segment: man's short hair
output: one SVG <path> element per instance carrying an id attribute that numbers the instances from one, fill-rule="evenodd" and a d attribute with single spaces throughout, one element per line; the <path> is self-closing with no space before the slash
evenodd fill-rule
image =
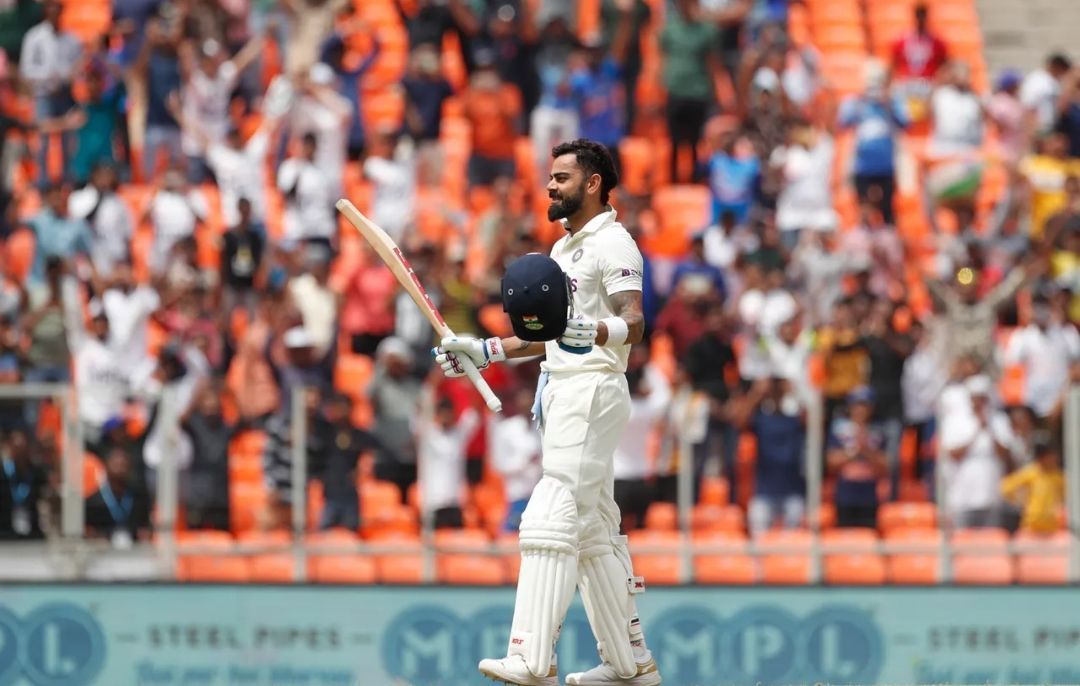
<path id="1" fill-rule="evenodd" d="M 1052 68 L 1064 71 L 1071 69 L 1071 61 L 1065 54 L 1058 52 L 1051 54 L 1047 59 L 1047 64 Z"/>
<path id="2" fill-rule="evenodd" d="M 601 179 L 600 201 L 606 205 L 609 201 L 609 192 L 618 185 L 619 179 L 611 154 L 603 144 L 587 139 L 577 139 L 556 145 L 552 150 L 553 159 L 569 154 L 575 155 L 577 163 L 588 175 L 599 174 Z"/>

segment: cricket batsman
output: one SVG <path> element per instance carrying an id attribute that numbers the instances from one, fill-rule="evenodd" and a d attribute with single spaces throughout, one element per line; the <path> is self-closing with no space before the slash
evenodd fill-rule
<path id="1" fill-rule="evenodd" d="M 522 256 L 509 267 L 502 283 L 503 303 L 517 335 L 506 338 L 447 337 L 432 351 L 447 377 L 464 374 L 460 360 L 466 356 L 480 369 L 507 359 L 545 355 L 534 410 L 542 431 L 543 473 L 520 520 L 521 563 L 507 657 L 480 661 L 479 672 L 494 680 L 519 686 L 559 686 L 555 644 L 576 585 L 580 590 L 591 627 L 597 641 L 602 664 L 586 672 L 567 675 L 568 686 L 656 686 L 662 680 L 645 640 L 633 597 L 644 590 L 644 581 L 633 574 L 625 536 L 620 535 L 620 513 L 613 497 L 613 452 L 630 415 L 631 403 L 625 373 L 631 344 L 642 341 L 642 255 L 608 203 L 618 179 L 611 156 L 602 144 L 582 139 L 556 145 L 547 190 L 551 200 L 547 217 L 563 222 L 567 233 L 554 246 L 549 257 L 537 254 Z"/>

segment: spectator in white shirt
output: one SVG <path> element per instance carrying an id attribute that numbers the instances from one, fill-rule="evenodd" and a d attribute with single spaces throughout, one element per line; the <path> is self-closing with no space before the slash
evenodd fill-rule
<path id="1" fill-rule="evenodd" d="M 103 163 L 95 167 L 86 186 L 71 193 L 68 200 L 69 213 L 73 218 L 86 220 L 92 229 L 91 260 L 99 275 L 109 276 L 117 264 L 129 260 L 129 248 L 134 229 L 134 223 L 129 207 L 117 193 L 119 182 L 116 170 L 111 164 Z"/>
<path id="2" fill-rule="evenodd" d="M 1061 91 L 1061 79 L 1070 72 L 1072 66 L 1070 60 L 1063 54 L 1055 53 L 1048 56 L 1044 67 L 1030 72 L 1024 79 L 1020 89 L 1019 98 L 1025 109 L 1028 126 L 1028 131 L 1038 136 L 1051 132 L 1056 124 L 1058 101 Z"/>
<path id="3" fill-rule="evenodd" d="M 130 366 L 121 349 L 110 344 L 110 323 L 103 304 L 95 298 L 89 305 L 91 320 L 89 331 L 75 336 L 74 354 L 75 384 L 79 419 L 83 428 L 83 438 L 89 446 L 96 446 L 102 438 L 102 428 L 109 419 L 120 416 L 130 391 Z"/>
<path id="4" fill-rule="evenodd" d="M 827 131 L 818 130 L 807 121 L 801 121 L 790 127 L 788 145 L 775 149 L 769 161 L 773 176 L 779 175 L 782 181 L 781 191 L 777 199 L 777 222 L 781 233 L 784 249 L 791 251 L 798 245 L 800 232 L 804 230 L 818 230 L 835 228 L 837 220 L 833 207 L 830 186 L 834 154 L 833 140 Z"/>
<path id="5" fill-rule="evenodd" d="M 662 424 L 667 415 L 672 397 L 670 386 L 662 373 L 648 363 L 650 351 L 646 345 L 632 346 L 626 374 L 631 398 L 631 416 L 615 449 L 613 466 L 614 474 L 614 498 L 622 515 L 623 532 L 642 527 L 648 506 L 655 500 L 653 479 L 655 472 L 649 456 L 650 437 Z"/>
<path id="6" fill-rule="evenodd" d="M 200 192 L 189 187 L 182 172 L 175 168 L 170 170 L 163 176 L 161 186 L 152 198 L 147 209 L 147 215 L 154 229 L 154 240 L 150 262 L 152 274 L 158 275 L 166 272 L 173 247 L 181 240 L 193 237 L 195 230 L 200 223 L 205 221 L 208 215 L 205 199 Z"/>
<path id="7" fill-rule="evenodd" d="M 532 424 L 530 416 L 535 394 L 528 388 L 523 386 L 514 393 L 512 401 L 507 403 L 503 414 L 492 418 L 489 437 L 492 466 L 502 477 L 508 506 L 507 515 L 503 530 L 507 532 L 517 532 L 521 517 L 534 487 L 541 477 L 541 441 L 539 432 Z"/>
<path id="8" fill-rule="evenodd" d="M 147 333 L 150 319 L 161 308 L 161 300 L 157 289 L 148 285 L 140 285 L 136 283 L 130 262 L 118 263 L 114 276 L 107 280 L 99 280 L 96 286 L 110 324 L 110 344 L 122 354 L 130 370 L 137 370 L 149 358 Z"/>
<path id="9" fill-rule="evenodd" d="M 309 76 L 298 85 L 298 99 L 291 111 L 289 128 L 292 135 L 298 138 L 308 133 L 315 134 L 318 143 L 315 158 L 317 164 L 330 181 L 330 193 L 336 197 L 340 197 L 343 186 L 344 171 L 348 153 L 347 139 L 353 110 L 351 103 L 337 92 L 334 86 L 335 73 L 329 65 L 320 63 L 311 67 Z"/>
<path id="10" fill-rule="evenodd" d="M 1002 498 L 1000 488 L 1001 479 L 1011 469 L 1012 457 L 1010 446 L 1015 445 L 1008 416 L 994 407 L 992 398 L 993 384 L 988 376 L 977 375 L 967 379 L 964 386 L 970 400 L 966 407 L 957 406 L 941 420 L 939 439 L 945 458 L 946 507 L 956 527 L 994 527 L 1003 525 Z"/>
<path id="11" fill-rule="evenodd" d="M 398 243 L 405 239 L 406 230 L 413 224 L 416 208 L 416 192 L 417 170 L 412 141 L 405 139 L 399 141 L 397 135 L 384 127 L 375 132 L 371 141 L 371 154 L 363 163 L 364 176 L 373 182 L 372 219 L 380 226 Z"/>
<path id="12" fill-rule="evenodd" d="M 238 200 L 245 197 L 252 203 L 252 217 L 261 223 L 265 218 L 264 170 L 270 139 L 279 122 L 276 117 L 266 116 L 254 134 L 245 142 L 240 131 L 234 127 L 228 130 L 223 141 L 213 142 L 198 120 L 192 121 L 174 99 L 169 104 L 174 115 L 181 124 L 186 135 L 191 135 L 200 141 L 206 150 L 206 161 L 214 175 L 219 190 L 223 221 L 226 226 L 235 226 L 239 221 Z"/>
<path id="13" fill-rule="evenodd" d="M 317 240 L 325 243 L 328 247 L 334 244 L 338 225 L 334 209 L 335 197 L 333 193 L 331 180 L 316 163 L 317 137 L 309 132 L 303 136 L 299 155 L 286 160 L 278 170 L 277 187 L 284 196 L 285 208 L 283 221 L 285 238 L 290 241 L 304 241 Z"/>
<path id="14" fill-rule="evenodd" d="M 945 367 L 922 323 L 916 320 L 911 323 L 909 334 L 914 344 L 913 352 L 905 359 L 901 379 L 901 387 L 905 425 L 914 429 L 917 442 L 916 453 L 920 460 L 920 477 L 922 465 L 923 450 L 930 442 L 935 432 L 935 414 L 939 398 L 947 380 Z"/>
<path id="15" fill-rule="evenodd" d="M 331 256 L 330 249 L 319 243 L 309 243 L 302 246 L 299 258 L 302 271 L 290 280 L 287 287 L 293 303 L 301 315 L 304 328 L 317 354 L 320 358 L 326 354 L 333 345 L 337 331 L 338 296 L 328 285 Z"/>
<path id="16" fill-rule="evenodd" d="M 933 156 L 944 157 L 973 153 L 982 144 L 984 136 L 984 107 L 980 98 L 971 88 L 971 70 L 967 63 L 955 60 L 948 68 L 947 76 L 931 97 L 931 112 L 933 125 L 929 151 Z"/>
<path id="17" fill-rule="evenodd" d="M 44 20 L 28 31 L 22 44 L 19 66 L 22 79 L 29 84 L 35 99 L 35 120 L 40 121 L 61 117 L 69 112 L 75 104 L 72 93 L 72 84 L 82 51 L 81 43 L 75 35 L 60 30 L 59 23 L 62 8 L 59 0 L 47 0 L 43 4 Z M 51 136 L 43 136 L 39 148 L 38 160 L 39 182 L 43 188 L 49 180 L 47 162 Z M 74 144 L 73 133 L 64 133 L 61 138 L 63 168 L 67 169 L 67 160 Z"/>
<path id="18" fill-rule="evenodd" d="M 1050 300 L 1043 294 L 1037 294 L 1032 301 L 1032 321 L 1028 326 L 1014 334 L 1009 343 L 1005 356 L 1005 365 L 1022 365 L 1025 372 L 1024 401 L 1041 418 L 1048 418 L 1060 410 L 1063 393 L 1069 385 L 1071 368 L 1080 360 L 1080 336 L 1071 324 L 1062 324 L 1063 317 L 1053 311 Z"/>
<path id="19" fill-rule="evenodd" d="M 188 178 L 193 183 L 202 183 L 207 178 L 206 150 L 205 141 L 212 145 L 223 143 L 229 128 L 229 106 L 231 95 L 244 71 L 258 56 L 264 44 L 259 37 L 248 42 L 232 60 L 227 59 L 223 49 L 215 40 L 208 40 L 200 47 L 197 59 L 192 55 L 192 50 L 182 51 L 180 63 L 181 76 L 184 82 L 181 91 L 182 106 L 185 120 L 196 123 L 205 139 L 195 135 L 191 129 L 185 128 L 182 134 L 182 149 L 188 160 Z"/>
<path id="20" fill-rule="evenodd" d="M 479 414 L 472 408 L 467 409 L 457 418 L 453 401 L 445 397 L 439 399 L 430 418 L 422 411 L 416 429 L 421 509 L 432 518 L 434 528 L 461 528 L 463 524 L 461 496 L 465 485 L 465 458 L 466 448 L 480 422 Z"/>

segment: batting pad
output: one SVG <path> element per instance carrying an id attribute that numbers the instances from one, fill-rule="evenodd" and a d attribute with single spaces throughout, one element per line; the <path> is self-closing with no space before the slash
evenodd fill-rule
<path id="1" fill-rule="evenodd" d="M 553 661 L 555 641 L 573 595 L 577 579 L 578 543 L 577 507 L 572 493 L 559 480 L 545 476 L 537 485 L 522 516 L 519 532 L 521 562 L 508 655 L 522 655 L 530 672 L 537 676 L 547 676 Z"/>
<path id="2" fill-rule="evenodd" d="M 623 678 L 630 679 L 638 673 L 633 647 L 635 641 L 643 646 L 643 637 L 633 595 L 644 590 L 643 579 L 633 575 L 625 536 L 609 536 L 606 531 L 598 530 L 595 538 L 591 537 L 582 544 L 579 560 L 579 577 L 578 584 L 589 621 L 597 641 L 601 657 Z"/>

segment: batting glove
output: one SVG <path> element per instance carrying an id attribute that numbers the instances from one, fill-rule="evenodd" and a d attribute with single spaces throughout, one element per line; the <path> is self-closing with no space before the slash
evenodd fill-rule
<path id="1" fill-rule="evenodd" d="M 566 329 L 559 341 L 560 348 L 567 352 L 578 354 L 584 354 L 590 351 L 595 343 L 598 331 L 598 321 L 580 318 L 574 318 L 567 321 Z"/>
<path id="2" fill-rule="evenodd" d="M 491 363 L 504 361 L 506 357 L 501 341 L 497 336 L 484 340 L 472 337 L 445 337 L 441 341 L 439 346 L 432 349 L 435 362 L 441 367 L 445 376 L 452 378 L 463 376 L 465 372 L 461 362 L 462 358 L 471 360 L 478 370 L 486 369 Z"/>

